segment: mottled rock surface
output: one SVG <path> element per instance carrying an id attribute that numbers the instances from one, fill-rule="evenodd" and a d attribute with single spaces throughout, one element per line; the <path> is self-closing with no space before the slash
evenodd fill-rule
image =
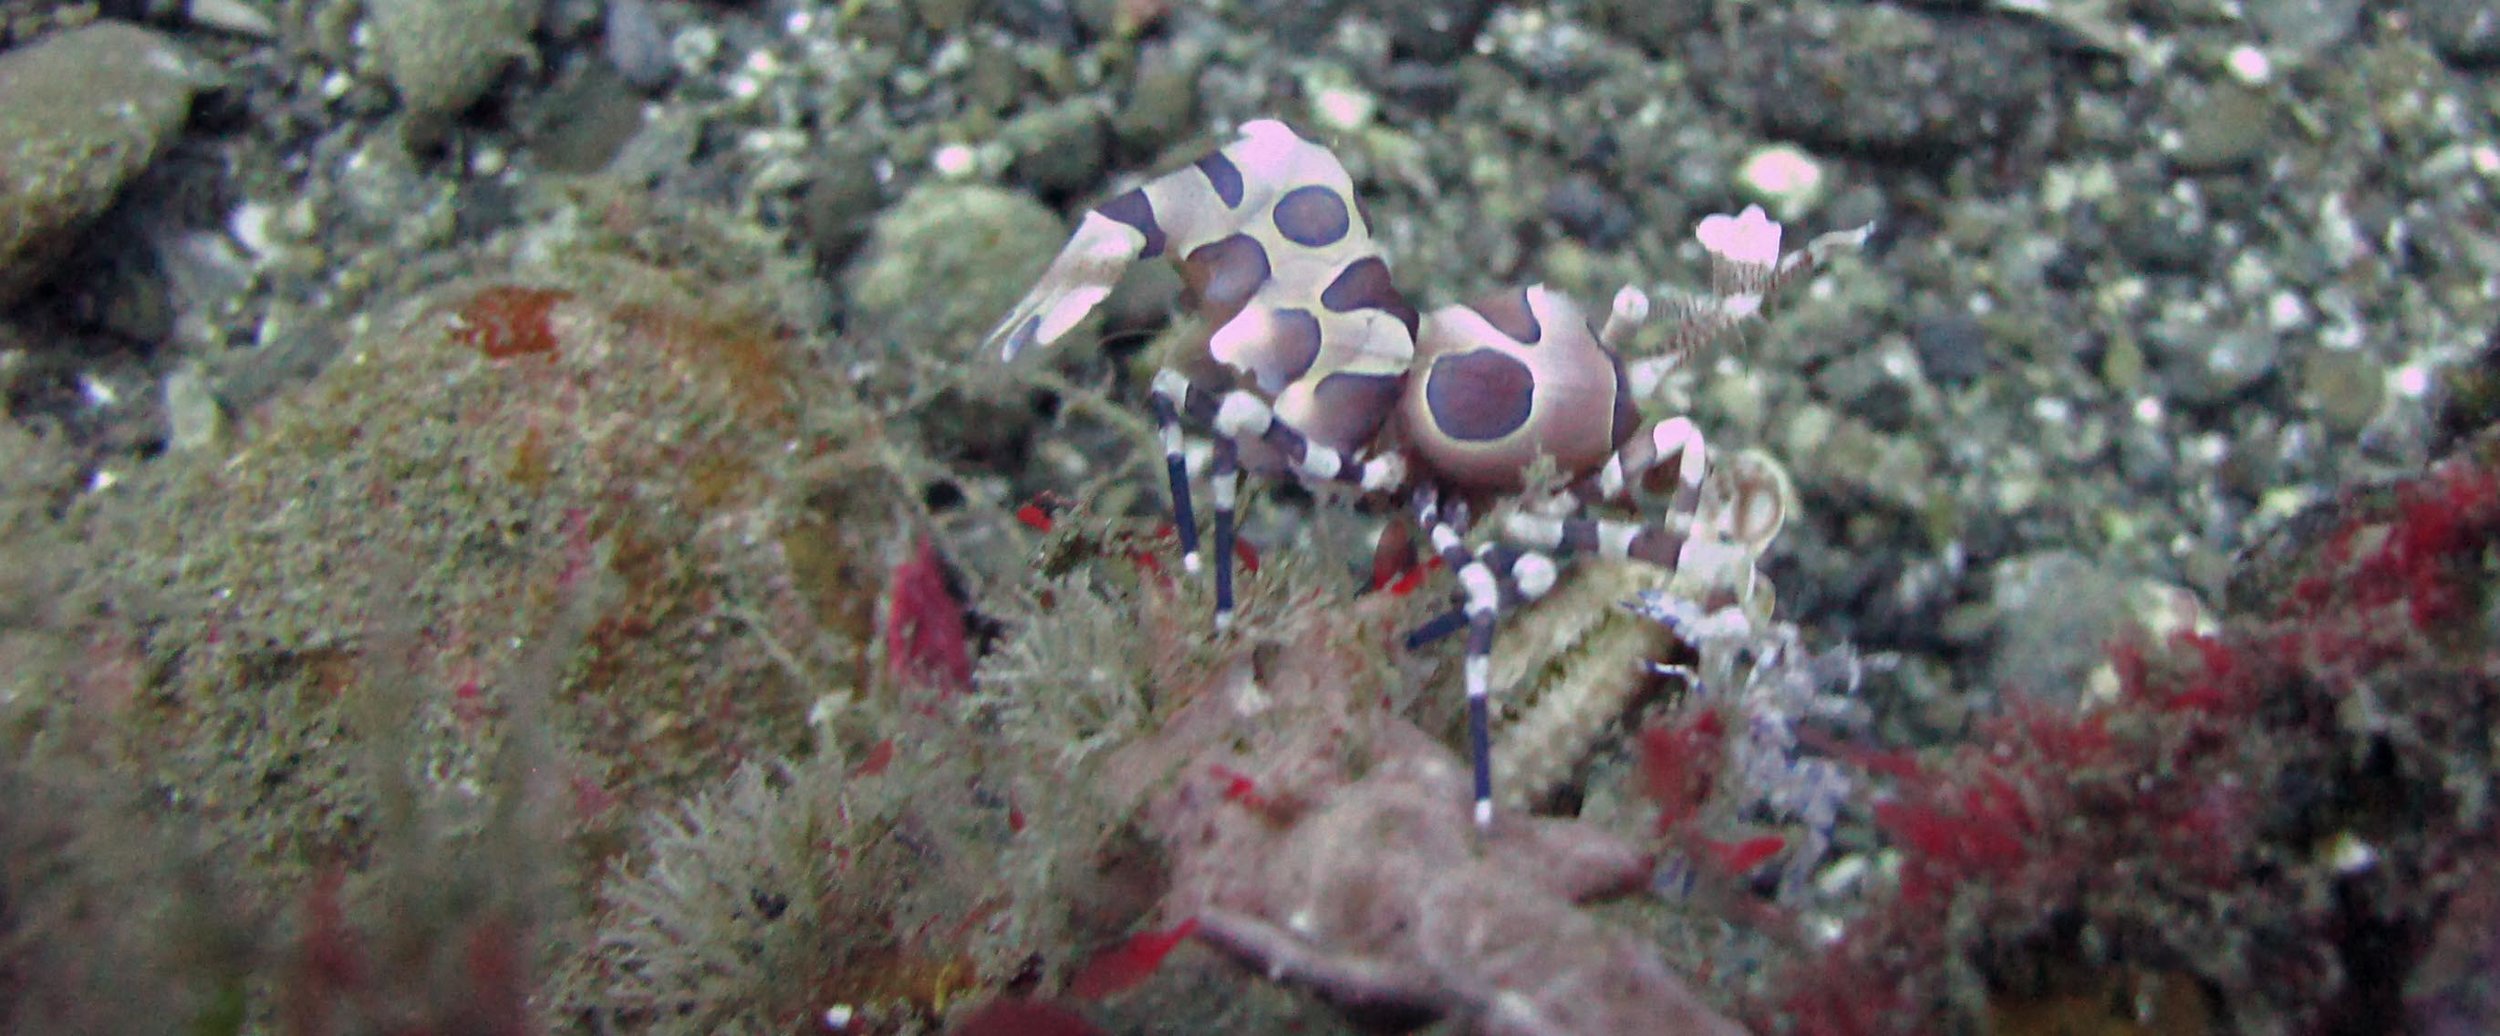
<path id="1" fill-rule="evenodd" d="M 105 210 L 130 178 L 146 166 L 186 117 L 196 83 L 187 51 L 156 32 L 109 20 L 54 37 L 37 45 L 0 56 L 0 306 L 12 302 L 42 280 L 71 245 L 76 232 Z"/>

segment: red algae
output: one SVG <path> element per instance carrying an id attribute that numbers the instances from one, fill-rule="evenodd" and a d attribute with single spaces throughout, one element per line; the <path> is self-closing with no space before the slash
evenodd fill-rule
<path id="1" fill-rule="evenodd" d="M 2488 963 L 2443 961 L 2425 952 L 2500 853 L 2486 730 L 2500 701 L 2487 616 L 2500 517 L 2500 436 L 2405 483 L 2352 492 L 2300 543 L 2238 576 L 2237 604 L 2212 633 L 2127 637 L 2109 646 L 2118 692 L 2077 713 L 2019 706 L 1978 723 L 1971 739 L 1945 749 L 1835 752 L 1894 786 L 1873 808 L 1875 826 L 1901 855 L 1900 875 L 1823 955 L 1800 962 L 1754 1010 L 1756 1021 L 1800 1033 L 1910 1032 L 1985 1026 L 2000 1032 L 2142 1023 L 2156 999 L 2161 1031 L 2217 1032 L 2237 1023 L 2284 1031 L 2429 1031 L 2453 1017 L 2482 1032 L 2493 1014 L 2467 991 L 2487 981 Z M 2110 990 L 2128 991 L 2129 1014 L 2109 1014 Z M 1985 989 L 1945 979 L 1958 968 L 1981 977 Z"/>
<path id="2" fill-rule="evenodd" d="M 555 306 L 575 296 L 562 290 L 499 285 L 481 289 L 463 302 L 455 311 L 450 333 L 452 339 L 495 360 L 554 353 L 558 337 L 549 321 Z"/>
<path id="3" fill-rule="evenodd" d="M 933 543 L 924 536 L 910 558 L 895 567 L 891 579 L 892 600 L 885 630 L 887 672 L 901 683 L 945 697 L 969 691 L 972 685 L 972 664 L 962 611 L 963 604 L 948 587 L 942 561 Z"/>
<path id="4" fill-rule="evenodd" d="M 1197 929 L 1199 923 L 1193 918 L 1169 929 L 1141 932 L 1088 962 L 1069 982 L 1068 995 L 1081 1000 L 1094 1000 L 1116 995 L 1141 985 L 1160 967 L 1165 958 Z"/>
<path id="5" fill-rule="evenodd" d="M 1704 711 L 1685 723 L 1647 728 L 1638 735 L 1637 750 L 1642 790 L 1660 809 L 1655 826 L 1658 835 L 1669 834 L 1689 820 L 1710 797 L 1721 763 L 1724 726 L 1716 712 Z"/>

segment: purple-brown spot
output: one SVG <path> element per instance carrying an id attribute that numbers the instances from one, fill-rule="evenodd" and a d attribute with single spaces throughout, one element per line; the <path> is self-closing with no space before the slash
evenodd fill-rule
<path id="1" fill-rule="evenodd" d="M 1403 392 L 1403 374 L 1377 374 L 1340 371 L 1330 374 L 1313 387 L 1312 397 L 1317 417 L 1305 421 L 1300 430 L 1313 441 L 1349 454 L 1374 437 Z"/>
<path id="2" fill-rule="evenodd" d="M 1543 333 L 1540 323 L 1530 307 L 1525 287 L 1502 291 L 1473 302 L 1468 305 L 1502 334 L 1523 345 L 1533 345 L 1539 342 Z"/>
<path id="3" fill-rule="evenodd" d="M 1323 291 L 1320 301 L 1332 312 L 1350 312 L 1365 308 L 1377 308 L 1389 313 L 1404 323 L 1412 335 L 1418 324 L 1418 313 L 1400 294 L 1391 279 L 1385 262 L 1373 255 L 1348 264 Z"/>
<path id="4" fill-rule="evenodd" d="M 1151 203 L 1142 189 L 1133 189 L 1099 206 L 1093 211 L 1138 230 L 1147 239 L 1140 257 L 1149 259 L 1159 257 L 1166 247 L 1166 235 L 1156 222 Z"/>
<path id="5" fill-rule="evenodd" d="M 1619 355 L 1608 349 L 1607 356 L 1613 370 L 1614 386 L 1614 409 L 1609 441 L 1613 447 L 1619 448 L 1637 433 L 1640 416 L 1631 386 Z"/>
<path id="6" fill-rule="evenodd" d="M 1231 208 L 1239 206 L 1243 198 L 1244 186 L 1242 177 L 1236 165 L 1219 151 L 1211 152 L 1197 160 L 1194 164 L 1226 207 Z"/>
<path id="7" fill-rule="evenodd" d="M 1527 366 L 1514 358 L 1495 350 L 1479 349 L 1440 357 L 1426 373 L 1425 400 L 1436 428 L 1449 438 L 1470 443 L 1500 440 L 1521 428 L 1529 418 L 1534 400 L 1534 376 Z"/>
<path id="8" fill-rule="evenodd" d="M 1350 227 L 1350 213 L 1345 202 L 1336 191 L 1326 186 L 1307 185 L 1288 192 L 1274 206 L 1272 218 L 1279 232 L 1289 240 L 1306 247 L 1323 247 L 1344 239 Z"/>
<path id="9" fill-rule="evenodd" d="M 1558 548 L 1567 554 L 1593 554 L 1601 548 L 1596 522 L 1582 519 L 1567 521 L 1563 524 L 1563 533 Z"/>
<path id="10" fill-rule="evenodd" d="M 1261 390 L 1271 397 L 1305 375 L 1315 362 L 1321 349 L 1322 333 L 1319 320 L 1305 309 L 1282 309 L 1271 314 L 1272 335 L 1267 341 L 1254 346 L 1247 357 Z"/>
<path id="11" fill-rule="evenodd" d="M 1208 310 L 1225 313 L 1237 311 L 1270 276 L 1271 268 L 1264 247 L 1248 236 L 1238 233 L 1193 250 L 1182 263 L 1185 284 Z"/>

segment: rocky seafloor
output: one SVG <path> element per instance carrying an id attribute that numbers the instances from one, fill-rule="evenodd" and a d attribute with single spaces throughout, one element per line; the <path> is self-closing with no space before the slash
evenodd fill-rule
<path id="1" fill-rule="evenodd" d="M 1550 994 L 1558 978 L 1353 924 L 1283 952 L 1253 923 L 1300 891 L 1368 887 L 1389 864 L 1511 881 L 1627 846 L 1650 881 L 1587 911 L 1583 879 L 1433 911 L 1393 895 L 1339 897 L 1331 908 L 1582 934 L 1540 960 L 1689 986 L 1695 1012 L 1764 1032 L 2473 1032 L 2491 1019 L 2492 898 L 2468 879 L 2500 854 L 2483 801 L 2496 750 L 2468 736 L 2491 707 L 2494 357 L 2500 329 L 2500 16 L 2468 0 L 1437 3 L 1115 0 L 0 0 L 0 994 L 0 1018 L 21 1032 L 1019 1031 L 1331 1031 L 1356 1020 L 1499 1033 L 1628 1031 L 1606 1019 L 1504 1028 L 1503 993 Z M 1783 464 L 1794 496 L 1763 569 L 1788 628 L 1681 660 L 1764 694 L 1655 695 L 1609 723 L 1548 809 L 1593 832 L 1469 842 L 1428 818 L 1360 865 L 1311 850 L 1446 785 L 1434 747 L 1456 713 L 1455 645 L 1406 652 L 1397 637 L 1435 602 L 1359 593 L 1381 518 L 1264 484 L 1245 526 L 1262 563 L 1238 629 L 1204 630 L 1205 589 L 1160 575 L 1161 466 L 1144 399 L 1182 282 L 1141 267 L 1073 343 L 1010 367 L 979 347 L 1089 207 L 1266 117 L 1288 120 L 1343 159 L 1404 291 L 1423 308 L 1534 280 L 1586 300 L 1703 282 L 1702 217 L 1760 203 L 1801 239 L 1870 223 L 1872 238 L 1677 371 L 1647 408 Z M 1262 721 L 1205 719 L 1193 702 L 1329 688 Z M 1195 918 L 1233 918 L 1116 981 L 1100 978 Z M 1802 772 L 1834 778 L 1830 816 L 1781 797 Z M 1223 774 L 1137 768 L 1217 751 Z M 1774 751 L 1718 747 L 1775 720 Z M 1268 984 L 1218 950 L 1296 974 Z"/>

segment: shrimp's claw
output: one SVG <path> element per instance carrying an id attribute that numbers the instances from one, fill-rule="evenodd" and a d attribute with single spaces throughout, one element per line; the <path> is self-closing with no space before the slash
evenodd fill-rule
<path id="1" fill-rule="evenodd" d="M 1071 330 L 1107 296 L 1128 266 L 1138 259 L 1149 241 L 1145 233 L 1099 209 L 1087 212 L 1074 235 L 1031 290 L 988 335 L 984 345 L 997 347 L 1003 360 L 1012 360 L 1029 347 L 1050 345 Z"/>

